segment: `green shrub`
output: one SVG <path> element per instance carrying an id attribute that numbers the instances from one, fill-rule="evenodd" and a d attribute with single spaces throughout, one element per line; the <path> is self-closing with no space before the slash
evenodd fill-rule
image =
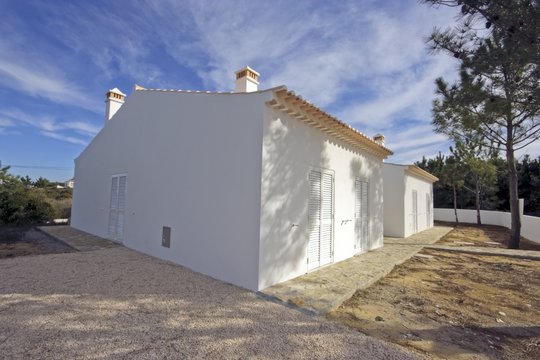
<path id="1" fill-rule="evenodd" d="M 48 201 L 43 189 L 29 188 L 20 178 L 7 174 L 8 167 L 0 169 L 0 223 L 7 224 L 21 225 L 40 224 L 50 221 L 54 218 L 55 214 L 53 207 Z"/>

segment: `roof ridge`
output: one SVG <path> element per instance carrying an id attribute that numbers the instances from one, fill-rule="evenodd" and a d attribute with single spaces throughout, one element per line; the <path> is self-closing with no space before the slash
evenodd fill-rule
<path id="1" fill-rule="evenodd" d="M 224 91 L 209 91 L 195 90 L 173 89 L 169 89 L 149 88 L 145 88 L 139 85 L 135 85 L 134 91 L 147 91 L 166 92 L 189 93 L 212 94 L 236 94 L 243 95 L 248 94 L 268 92 L 272 91 L 276 91 L 284 87 L 283 85 L 267 89 L 250 92 L 246 92 Z"/>

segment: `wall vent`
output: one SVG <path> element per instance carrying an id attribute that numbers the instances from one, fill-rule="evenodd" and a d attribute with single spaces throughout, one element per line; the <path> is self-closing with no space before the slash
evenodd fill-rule
<path id="1" fill-rule="evenodd" d="M 163 226 L 162 233 L 162 246 L 165 247 L 170 248 L 170 244 L 171 228 L 166 226 Z"/>

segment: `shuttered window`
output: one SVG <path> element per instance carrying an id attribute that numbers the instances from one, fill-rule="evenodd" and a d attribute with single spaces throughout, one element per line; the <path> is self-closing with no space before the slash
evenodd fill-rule
<path id="1" fill-rule="evenodd" d="M 308 270 L 310 270 L 329 263 L 333 260 L 333 191 L 334 184 L 333 175 L 327 172 L 316 170 L 312 170 L 309 175 L 309 190 L 308 213 L 309 236 L 308 243 Z"/>
<path id="2" fill-rule="evenodd" d="M 110 238 L 114 240 L 122 241 L 124 236 L 124 227 L 127 186 L 127 175 L 118 175 L 111 178 L 111 184 L 110 203 L 109 216 L 108 233 Z"/>
<path id="3" fill-rule="evenodd" d="M 309 233 L 308 254 L 308 270 L 315 268 L 320 266 L 320 250 L 321 204 L 321 173 L 316 171 L 312 171 L 309 176 L 310 188 L 308 210 Z"/>
<path id="4" fill-rule="evenodd" d="M 412 194 L 412 218 L 413 232 L 416 233 L 418 232 L 418 200 L 417 191 L 413 189 Z"/>
<path id="5" fill-rule="evenodd" d="M 426 226 L 427 228 L 431 227 L 431 217 L 432 217 L 431 213 L 432 211 L 431 198 L 430 194 L 426 194 Z"/>
<path id="6" fill-rule="evenodd" d="M 357 252 L 369 250 L 371 246 L 369 239 L 369 201 L 368 197 L 369 191 L 369 186 L 368 182 L 360 178 L 356 178 L 355 183 L 355 248 Z"/>
<path id="7" fill-rule="evenodd" d="M 333 176 L 328 173 L 322 173 L 321 205 L 321 236 L 320 265 L 324 265 L 332 262 L 332 251 L 333 217 Z"/>

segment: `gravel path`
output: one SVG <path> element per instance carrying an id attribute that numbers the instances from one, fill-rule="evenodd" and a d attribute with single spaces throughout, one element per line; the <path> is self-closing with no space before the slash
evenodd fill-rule
<path id="1" fill-rule="evenodd" d="M 256 359 L 344 358 L 365 359 L 414 359 L 417 357 L 395 346 L 364 335 L 319 317 L 308 315 L 281 305 L 259 299 L 254 293 L 218 281 L 173 264 L 147 256 L 126 248 L 120 247 L 89 252 L 43 255 L 0 260 L 0 358 L 18 359 L 39 358 L 84 358 L 93 359 L 112 358 L 193 359 L 197 358 Z"/>

